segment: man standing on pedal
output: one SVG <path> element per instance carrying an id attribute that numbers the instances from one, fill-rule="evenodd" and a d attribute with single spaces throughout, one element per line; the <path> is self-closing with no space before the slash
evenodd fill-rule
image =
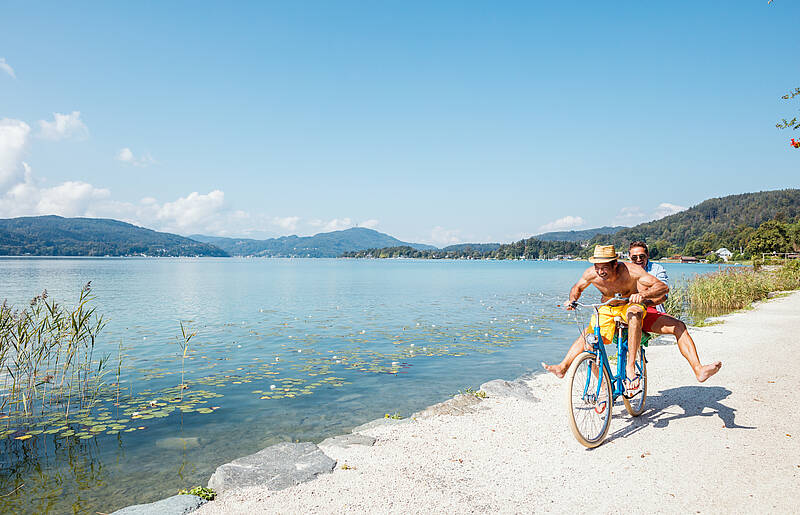
<path id="1" fill-rule="evenodd" d="M 614 318 L 619 315 L 628 325 L 628 340 L 629 350 L 626 371 L 625 388 L 630 391 L 636 391 L 641 385 L 640 378 L 635 369 L 635 361 L 641 341 L 642 325 L 646 315 L 645 301 L 657 301 L 662 302 L 669 289 L 666 284 L 648 273 L 640 266 L 631 263 L 619 262 L 613 245 L 596 245 L 593 256 L 588 260 L 594 265 L 585 271 L 570 292 L 569 300 L 564 306 L 571 311 L 585 289 L 593 285 L 601 292 L 603 301 L 610 299 L 617 295 L 630 298 L 627 302 L 606 306 L 599 308 L 599 321 L 593 315 L 591 326 L 592 330 L 599 325 L 603 343 L 610 344 L 613 339 L 615 325 Z M 556 365 L 543 365 L 545 369 L 562 378 L 574 358 L 584 350 L 585 333 L 573 343 L 562 362 Z"/>

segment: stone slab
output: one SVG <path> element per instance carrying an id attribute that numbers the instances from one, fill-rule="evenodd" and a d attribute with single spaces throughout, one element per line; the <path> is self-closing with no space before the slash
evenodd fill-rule
<path id="1" fill-rule="evenodd" d="M 218 467 L 207 484 L 218 493 L 237 488 L 253 486 L 261 486 L 273 490 L 279 490 L 314 479 L 318 474 L 331 473 L 337 463 L 325 454 L 314 444 L 309 442 L 295 443 L 286 442 L 268 447 L 252 455 L 244 457 Z"/>
<path id="2" fill-rule="evenodd" d="M 113 512 L 111 515 L 184 515 L 192 512 L 208 501 L 194 495 L 176 495 L 171 497 L 152 503 L 129 506 Z"/>
<path id="3" fill-rule="evenodd" d="M 539 400 L 534 394 L 532 389 L 522 380 L 519 379 L 511 382 L 500 379 L 496 379 L 481 385 L 480 390 L 485 391 L 488 397 L 512 397 L 531 402 L 538 402 Z"/>
<path id="4" fill-rule="evenodd" d="M 355 433 L 354 434 L 340 435 L 328 438 L 322 441 L 319 445 L 320 448 L 329 447 L 346 448 L 355 445 L 370 446 L 374 445 L 376 439 L 373 437 L 361 434 Z"/>
<path id="5" fill-rule="evenodd" d="M 383 417 L 385 418 L 379 418 L 356 427 L 352 431 L 352 433 L 356 433 L 378 427 L 393 425 L 399 425 L 409 423 L 411 419 L 392 419 Z"/>
<path id="6" fill-rule="evenodd" d="M 412 418 L 421 419 L 429 418 L 441 415 L 450 415 L 457 416 L 476 411 L 474 406 L 482 401 L 480 398 L 474 395 L 468 394 L 460 394 L 448 400 L 431 406 L 423 410 L 412 415 Z"/>

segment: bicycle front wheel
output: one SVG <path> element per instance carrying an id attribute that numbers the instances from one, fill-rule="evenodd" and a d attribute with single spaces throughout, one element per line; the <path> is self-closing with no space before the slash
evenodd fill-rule
<path id="1" fill-rule="evenodd" d="M 638 416 L 644 411 L 647 392 L 647 378 L 646 363 L 643 350 L 640 345 L 639 351 L 637 353 L 635 367 L 636 365 L 636 371 L 641 377 L 641 386 L 638 392 L 637 391 L 631 399 L 623 395 L 623 402 L 629 414 L 634 417 Z"/>
<path id="2" fill-rule="evenodd" d="M 584 446 L 592 448 L 601 444 L 609 431 L 613 401 L 610 381 L 607 373 L 603 373 L 602 384 L 598 390 L 599 372 L 599 363 L 597 357 L 593 354 L 586 352 L 579 355 L 573 362 L 568 372 L 567 382 L 569 417 L 569 423 L 574 436 Z"/>

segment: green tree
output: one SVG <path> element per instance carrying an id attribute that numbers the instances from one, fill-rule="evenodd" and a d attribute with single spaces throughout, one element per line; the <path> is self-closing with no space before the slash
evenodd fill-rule
<path id="1" fill-rule="evenodd" d="M 762 253 L 781 252 L 787 252 L 792 250 L 788 232 L 789 226 L 776 220 L 770 220 L 760 225 L 758 229 L 753 234 L 747 245 L 747 251 L 755 257 Z"/>

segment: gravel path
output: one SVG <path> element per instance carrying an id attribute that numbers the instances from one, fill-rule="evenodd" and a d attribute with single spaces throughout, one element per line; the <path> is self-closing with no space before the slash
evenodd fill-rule
<path id="1" fill-rule="evenodd" d="M 544 373 L 528 381 L 541 401 L 537 403 L 511 398 L 487 398 L 479 403 L 475 412 L 457 416 L 443 415 L 391 427 L 375 428 L 364 432 L 378 439 L 373 447 L 358 446 L 324 451 L 339 462 L 334 472 L 307 483 L 277 492 L 254 488 L 229 492 L 201 508 L 197 514 L 216 514 L 368 512 L 372 513 L 573 512 L 688 513 L 797 513 L 800 502 L 800 394 L 800 292 L 759 304 L 754 310 L 727 316 L 723 325 L 691 329 L 703 363 L 722 359 L 723 369 L 705 383 L 699 385 L 675 345 L 651 347 L 648 354 L 649 392 L 645 414 L 633 420 L 617 401 L 609 437 L 604 445 L 589 451 L 576 442 L 567 425 L 564 381 Z"/>

